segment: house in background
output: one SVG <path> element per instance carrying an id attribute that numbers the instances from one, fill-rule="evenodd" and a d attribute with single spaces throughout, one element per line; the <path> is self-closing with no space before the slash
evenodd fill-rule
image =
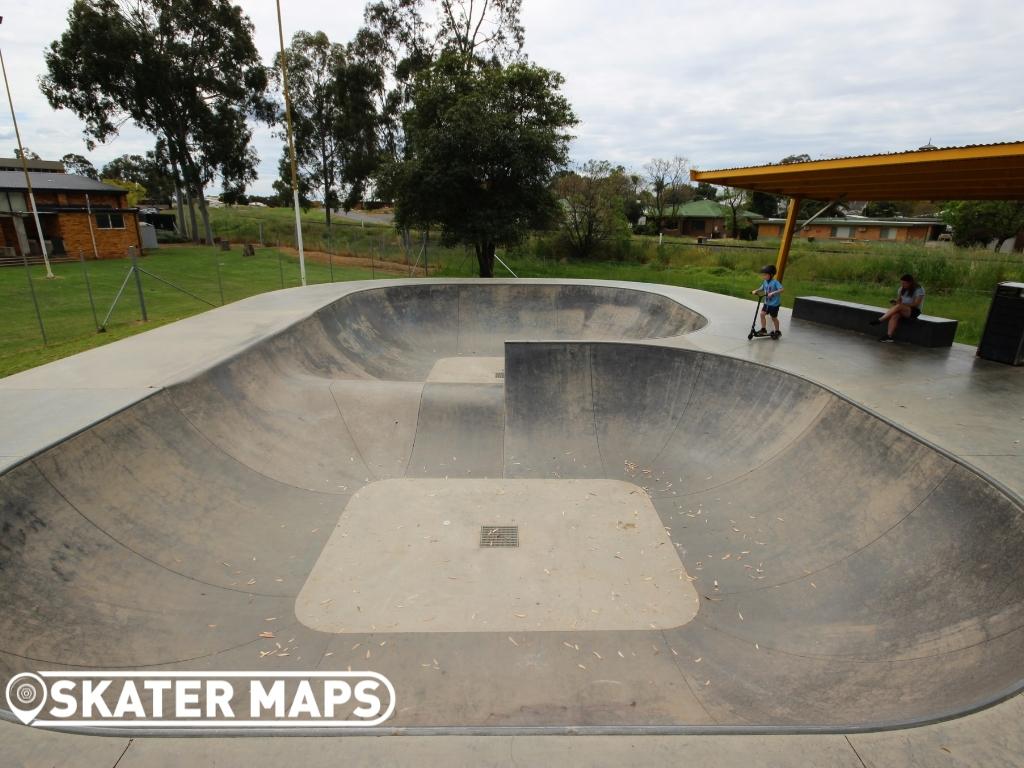
<path id="1" fill-rule="evenodd" d="M 865 241 L 914 242 L 923 243 L 936 240 L 946 232 L 946 226 L 940 219 L 933 217 L 903 218 L 871 218 L 860 216 L 849 216 L 842 218 L 818 218 L 809 226 L 799 228 L 794 237 L 811 238 L 816 240 Z M 758 218 L 754 222 L 758 229 L 758 239 L 779 239 L 786 221 L 780 218 Z"/>
<path id="2" fill-rule="evenodd" d="M 77 257 L 80 251 L 88 258 L 94 258 L 93 235 L 96 243 L 96 255 L 100 258 L 120 258 L 126 256 L 129 246 L 141 247 L 137 209 L 126 207 L 127 191 L 86 177 L 64 173 L 62 164 L 45 161 L 29 161 L 29 173 L 48 255 Z M 0 158 L 0 258 L 20 260 L 22 255 L 39 257 L 42 253 L 28 199 L 26 183 L 20 160 Z M 92 234 L 90 234 L 89 207 L 91 211 Z"/>
<path id="3" fill-rule="evenodd" d="M 666 208 L 661 219 L 661 232 L 673 235 L 712 238 L 726 237 L 729 233 L 732 213 L 729 207 L 711 200 L 702 199 Z M 744 226 L 743 220 L 761 218 L 747 211 L 739 210 L 737 216 L 741 230 Z M 657 218 L 654 212 L 648 211 L 647 218 L 652 221 Z"/>

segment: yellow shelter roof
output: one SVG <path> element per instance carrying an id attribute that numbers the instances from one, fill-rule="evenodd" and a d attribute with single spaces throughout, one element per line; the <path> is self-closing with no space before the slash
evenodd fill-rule
<path id="1" fill-rule="evenodd" d="M 993 144 L 931 149 L 887 154 L 847 157 L 807 162 L 691 172 L 691 180 L 771 193 L 787 197 L 798 197 L 821 200 L 913 200 L 1024 199 L 1024 141 Z"/>

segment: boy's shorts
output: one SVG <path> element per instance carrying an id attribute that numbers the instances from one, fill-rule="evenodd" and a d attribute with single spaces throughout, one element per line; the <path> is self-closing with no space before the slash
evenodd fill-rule
<path id="1" fill-rule="evenodd" d="M 773 306 L 768 305 L 764 305 L 763 310 L 766 314 L 774 318 L 778 317 L 780 307 L 779 305 Z"/>

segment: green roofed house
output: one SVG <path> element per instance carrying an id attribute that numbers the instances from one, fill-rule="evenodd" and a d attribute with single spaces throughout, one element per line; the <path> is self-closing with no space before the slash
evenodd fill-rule
<path id="1" fill-rule="evenodd" d="M 667 234 L 698 237 L 717 238 L 726 236 L 729 232 L 732 213 L 730 207 L 711 200 L 702 199 L 666 208 L 661 219 L 661 230 Z M 758 215 L 744 210 L 738 210 L 737 216 L 741 221 L 761 218 Z M 744 228 L 744 224 L 740 222 L 740 229 Z M 648 217 L 653 218 L 650 212 Z"/>

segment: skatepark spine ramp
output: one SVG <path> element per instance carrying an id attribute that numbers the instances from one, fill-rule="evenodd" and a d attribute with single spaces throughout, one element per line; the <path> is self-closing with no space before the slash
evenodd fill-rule
<path id="1" fill-rule="evenodd" d="M 812 382 L 765 366 L 654 342 L 702 328 L 701 315 L 645 291 L 583 286 L 484 286 L 416 285 L 356 292 L 243 353 L 110 417 L 0 475 L 0 578 L 4 587 L 0 627 L 2 676 L 39 668 L 309 669 L 362 664 L 372 643 L 374 665 L 418 706 L 397 713 L 394 727 L 573 727 L 869 728 L 915 723 L 971 711 L 1019 690 L 1024 669 L 1024 516 L 1019 499 L 942 451 Z M 643 570 L 656 552 L 642 548 L 637 573 L 621 571 L 615 549 L 585 548 L 620 583 L 665 595 L 681 579 L 692 584 L 700 603 L 692 620 L 677 625 L 645 620 L 627 628 L 519 632 L 438 626 L 321 631 L 298 618 L 295 604 L 357 496 L 401 481 L 405 507 L 377 510 L 421 526 L 437 480 L 471 484 L 472 503 L 446 515 L 475 515 L 484 489 L 507 495 L 541 481 L 596 499 L 614 480 L 626 501 L 608 525 L 614 535 L 650 534 L 642 508 L 653 506 L 659 536 L 651 547 L 670 548 L 678 567 Z M 531 557 L 533 520 L 566 514 L 560 502 L 531 509 L 525 496 L 522 557 Z M 383 580 L 416 563 L 397 556 L 373 563 Z M 523 584 L 492 582 L 484 572 L 480 587 L 493 595 L 518 592 Z M 268 629 L 291 650 L 281 657 L 261 635 Z M 630 601 L 632 593 L 616 587 L 601 599 Z M 351 590 L 332 599 L 343 606 L 359 602 Z M 409 539 L 418 543 L 444 534 L 440 528 Z M 440 664 L 442 684 L 422 682 Z"/>

